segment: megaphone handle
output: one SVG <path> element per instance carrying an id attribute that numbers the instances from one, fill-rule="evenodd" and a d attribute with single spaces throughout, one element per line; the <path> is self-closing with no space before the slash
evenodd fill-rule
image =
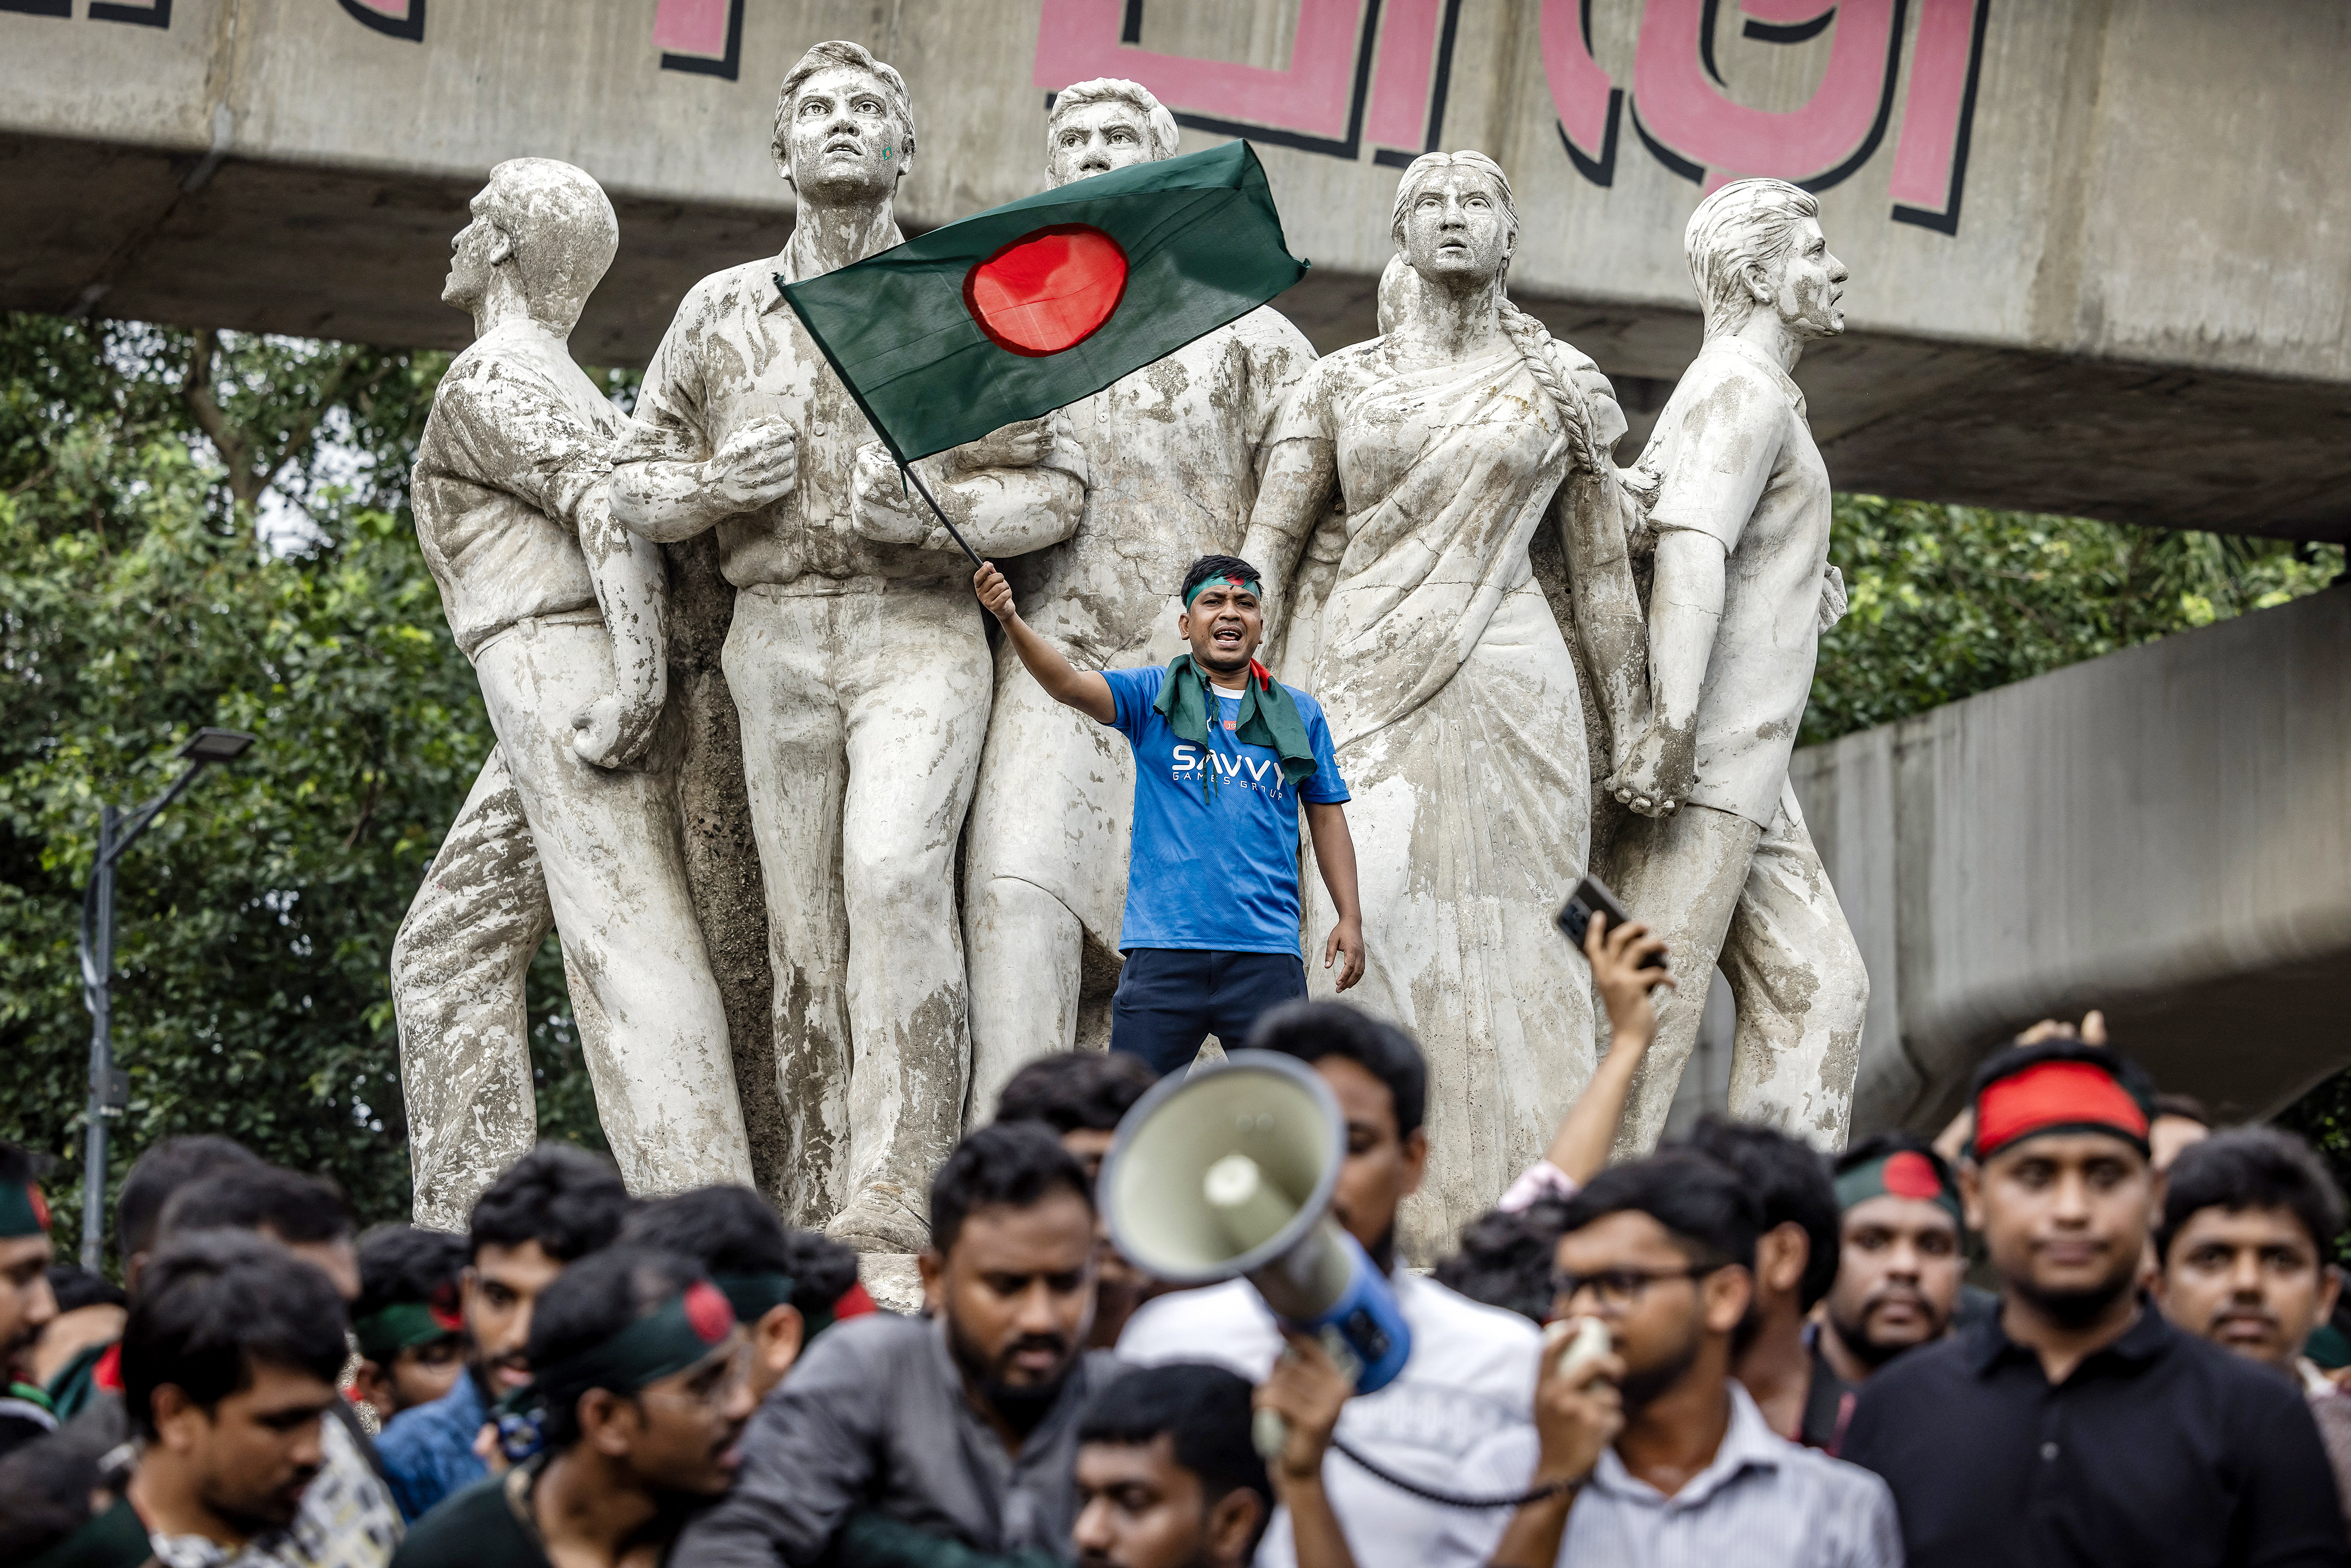
<path id="1" fill-rule="evenodd" d="M 1259 1408 L 1253 1412 L 1252 1427 L 1253 1446 L 1262 1460 L 1270 1466 L 1277 1462 L 1287 1445 L 1289 1428 L 1286 1418 L 1272 1409 Z"/>

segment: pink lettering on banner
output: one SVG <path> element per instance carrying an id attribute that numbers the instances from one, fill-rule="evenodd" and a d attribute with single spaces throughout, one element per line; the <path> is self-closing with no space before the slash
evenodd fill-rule
<path id="1" fill-rule="evenodd" d="M 653 47 L 662 51 L 661 68 L 737 79 L 739 68 L 745 0 L 658 0 L 653 32 Z"/>
<path id="2" fill-rule="evenodd" d="M 1743 174 L 1781 177 L 1819 193 L 1856 173 L 1877 152 L 1892 118 L 1908 0 L 1646 0 L 1629 93 L 1634 131 L 1648 152 L 1671 172 L 1712 189 Z M 1890 185 L 1894 220 L 1956 234 L 1991 0 L 1917 0 L 1919 18 Z M 1598 185 L 1613 184 L 1620 111 L 1627 95 L 1593 55 L 1589 0 L 1545 0 L 1541 18 L 1541 56 L 1564 149 L 1577 172 Z M 1728 93 L 1715 57 L 1715 25 L 1726 3 L 1741 20 L 1743 38 L 1772 45 L 1801 45 L 1834 26 L 1820 85 L 1803 107 L 1782 112 L 1740 105 Z"/>
<path id="3" fill-rule="evenodd" d="M 1368 139 L 1381 164 L 1401 164 L 1437 143 L 1461 0 L 1296 0 L 1297 25 L 1287 68 L 1254 67 L 1148 50 L 1139 45 L 1145 0 L 1043 0 L 1032 83 L 1050 92 L 1081 80 L 1108 76 L 1137 80 L 1154 91 L 1185 126 L 1353 161 Z"/>
<path id="4" fill-rule="evenodd" d="M 1632 98 L 1635 126 L 1662 162 L 1712 187 L 1740 175 L 1763 175 L 1827 186 L 1851 174 L 1874 152 L 1886 127 L 1899 57 L 1898 0 L 1841 0 L 1835 6 L 1830 57 L 1819 89 L 1802 109 L 1768 111 L 1736 103 L 1708 78 L 1701 59 L 1701 22 L 1716 8 L 1702 0 L 1649 0 L 1636 51 Z M 1823 6 L 1783 0 L 1747 0 L 1740 9 L 1766 25 L 1801 22 L 1818 16 Z"/>
<path id="5" fill-rule="evenodd" d="M 1546 0 L 1540 17 L 1540 51 L 1558 120 L 1559 131 L 1571 161 L 1584 177 L 1604 187 L 1613 183 L 1623 93 L 1593 58 L 1589 34 L 1589 0 Z"/>
<path id="6" fill-rule="evenodd" d="M 424 36 L 426 0 L 338 0 L 342 9 L 354 19 L 375 31 L 402 40 L 421 43 Z"/>
<path id="7" fill-rule="evenodd" d="M 1918 0 L 1920 9 L 1901 131 L 1897 140 L 1890 187 L 1894 219 L 1954 235 L 1957 229 L 1991 0 Z"/>

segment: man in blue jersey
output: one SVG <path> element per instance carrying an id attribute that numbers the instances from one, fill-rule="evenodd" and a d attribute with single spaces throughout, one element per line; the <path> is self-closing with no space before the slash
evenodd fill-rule
<path id="1" fill-rule="evenodd" d="M 1264 633 L 1257 569 L 1237 558 L 1214 554 L 1198 559 L 1185 575 L 1177 629 L 1192 650 L 1165 667 L 1081 672 L 1021 620 L 1006 580 L 991 563 L 974 577 L 980 601 L 998 619 L 1024 665 L 1052 698 L 1123 733 L 1136 754 L 1137 774 L 1127 892 L 1119 945 L 1126 959 L 1113 1006 L 1112 1049 L 1136 1054 L 1161 1074 L 1186 1067 L 1207 1034 L 1238 1045 L 1262 1010 L 1307 994 L 1301 949 L 1298 822 L 1301 802 L 1317 863 L 1340 917 L 1322 952 L 1343 991 L 1362 977 L 1364 961 L 1354 854 L 1343 810 L 1349 795 L 1335 766 L 1329 727 L 1312 696 L 1276 682 L 1253 657 Z"/>

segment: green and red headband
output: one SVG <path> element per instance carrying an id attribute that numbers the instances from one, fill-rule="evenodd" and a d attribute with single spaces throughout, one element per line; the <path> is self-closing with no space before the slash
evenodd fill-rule
<path id="1" fill-rule="evenodd" d="M 2012 1049 L 1994 1058 L 1980 1071 L 1972 1098 L 1975 1119 L 1970 1152 L 1980 1162 L 2027 1137 L 2051 1134 L 2093 1132 L 2121 1138 L 2147 1155 L 2153 1113 L 2152 1088 L 2142 1071 L 2110 1051 L 2067 1041 Z"/>
<path id="2" fill-rule="evenodd" d="M 595 1387 L 628 1396 L 697 1364 L 719 1347 L 737 1326 L 737 1318 L 725 1293 L 708 1281 L 696 1280 L 652 1312 L 638 1318 L 607 1340 L 535 1372 L 534 1385 L 548 1406 L 567 1406 Z"/>
<path id="3" fill-rule="evenodd" d="M 1835 1176 L 1834 1186 L 1841 1212 L 1876 1197 L 1890 1197 L 1934 1203 L 1948 1213 L 1957 1226 L 1965 1227 L 1959 1194 L 1930 1158 L 1915 1149 L 1896 1149 L 1879 1158 L 1857 1166 Z"/>
<path id="4" fill-rule="evenodd" d="M 51 1227 L 50 1210 L 37 1181 L 26 1180 L 19 1182 L 0 1181 L 0 1239 L 16 1239 L 47 1233 Z"/>
<path id="5" fill-rule="evenodd" d="M 445 1289 L 429 1301 L 398 1301 L 355 1322 L 352 1328 L 362 1357 L 380 1363 L 389 1363 L 402 1350 L 427 1346 L 462 1334 L 465 1325 L 452 1289 Z"/>
<path id="6" fill-rule="evenodd" d="M 1228 575 L 1212 575 L 1193 585 L 1183 596 L 1184 607 L 1188 611 L 1200 593 L 1211 586 L 1219 583 L 1263 597 L 1259 579 Z"/>

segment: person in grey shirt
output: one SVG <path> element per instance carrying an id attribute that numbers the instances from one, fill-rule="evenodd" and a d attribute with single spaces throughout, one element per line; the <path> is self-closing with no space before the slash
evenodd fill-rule
<path id="1" fill-rule="evenodd" d="M 799 1568 L 822 1561 L 845 1527 L 903 1537 L 907 1528 L 986 1552 L 1033 1552 L 1066 1560 L 1078 1503 L 1072 1475 L 1082 1407 L 1122 1370 L 1109 1352 L 1084 1352 L 1094 1305 L 1094 1203 L 1082 1169 L 1046 1126 L 1025 1124 L 986 1127 L 963 1139 L 938 1171 L 930 1192 L 931 1247 L 919 1257 L 929 1319 L 879 1314 L 840 1324 L 817 1341 L 754 1417 L 744 1440 L 741 1473 L 733 1492 L 685 1531 L 671 1559 L 672 1568 Z"/>
<path id="2" fill-rule="evenodd" d="M 1603 1172 L 1565 1205 L 1564 1231 L 1554 1248 L 1554 1321 L 1594 1316 L 1610 1331 L 1611 1353 L 1569 1368 L 1569 1354 L 1547 1354 L 1534 1395 L 1534 1427 L 1505 1429 L 1463 1456 L 1449 1490 L 1476 1496 L 1548 1491 L 1514 1511 L 1453 1511 L 1431 1560 L 1437 1564 L 1527 1568 L 1572 1563 L 1637 1563 L 1678 1568 L 1733 1563 L 1756 1568 L 1897 1568 L 1904 1557 L 1892 1493 L 1879 1477 L 1778 1437 L 1730 1371 L 1733 1341 L 1750 1307 L 1761 1206 L 1729 1168 L 1694 1151 L 1676 1151 Z"/>

